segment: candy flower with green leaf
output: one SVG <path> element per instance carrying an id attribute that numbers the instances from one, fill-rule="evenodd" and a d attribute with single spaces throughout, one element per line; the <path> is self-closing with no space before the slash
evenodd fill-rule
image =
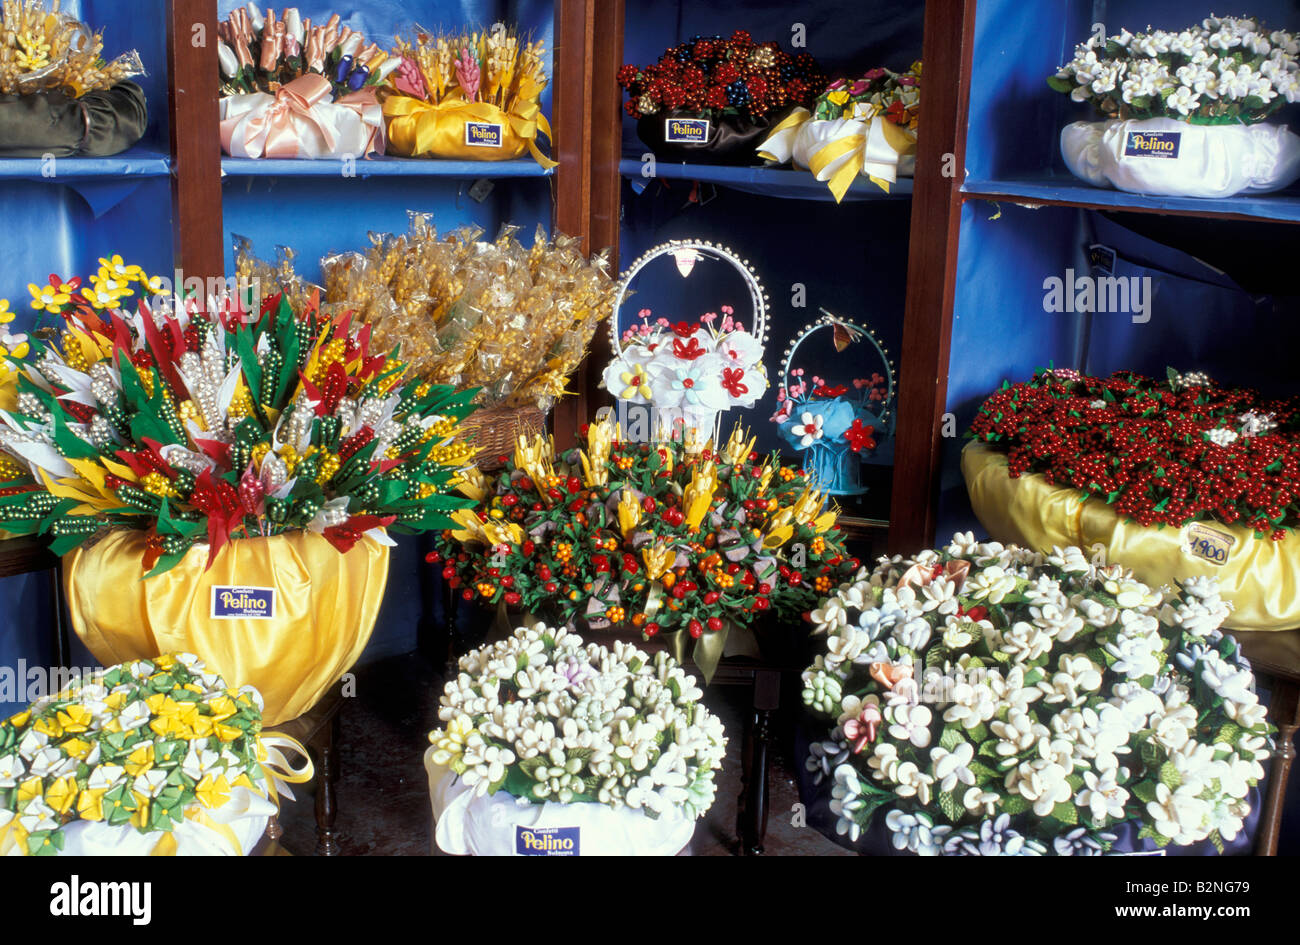
<path id="1" fill-rule="evenodd" d="M 811 750 L 806 766 L 819 783 L 827 781 L 837 832 L 855 843 L 880 815 L 896 849 L 931 855 L 1082 854 L 1107 852 L 1123 832 L 1127 847 L 1241 843 L 1272 732 L 1238 643 L 1218 629 L 1228 610 L 1213 579 L 1189 579 L 1177 588 L 1148 588 L 1098 550 L 1090 558 L 1077 548 L 1057 549 L 1046 555 L 961 535 L 944 548 L 888 559 L 837 588 L 812 615 L 827 648 L 804 673 L 804 701 L 830 731 Z"/>

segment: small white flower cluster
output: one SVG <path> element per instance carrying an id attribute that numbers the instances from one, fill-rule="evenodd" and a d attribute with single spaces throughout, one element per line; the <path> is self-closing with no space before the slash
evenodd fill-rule
<path id="1" fill-rule="evenodd" d="M 1133 820 L 1155 844 L 1232 841 L 1244 827 L 1250 789 L 1262 776 L 1271 730 L 1254 689 L 1253 674 L 1234 641 L 1218 629 L 1230 611 L 1212 578 L 1189 578 L 1178 591 L 1148 588 L 1120 566 L 1107 564 L 1103 547 L 1057 549 L 1046 555 L 958 534 L 945 549 L 889 559 L 838 588 L 810 615 L 817 632 L 826 634 L 826 650 L 803 675 L 805 704 L 835 724 L 827 740 L 815 742 L 806 765 L 818 782 L 830 778 L 838 831 L 856 841 L 882 804 L 897 847 L 920 853 L 1045 853 L 1089 855 L 1109 848 L 1108 827 Z M 955 682 L 942 688 L 930 685 L 935 676 Z"/>
<path id="2" fill-rule="evenodd" d="M 1076 47 L 1075 56 L 1049 81 L 1057 90 L 1068 91 L 1074 101 L 1095 103 L 1104 113 L 1140 118 L 1162 115 L 1188 120 L 1257 122 L 1285 103 L 1300 102 L 1300 38 L 1283 30 L 1268 31 L 1253 18 L 1209 17 L 1200 24 L 1181 31 L 1150 30 L 1133 34 L 1126 30 L 1105 40 L 1095 35 Z"/>
<path id="3" fill-rule="evenodd" d="M 721 722 L 698 703 L 703 692 L 675 661 L 661 652 L 652 657 L 621 640 L 609 647 L 587 644 L 573 632 L 540 624 L 516 630 L 510 638 L 471 652 L 460 660 L 458 677 L 446 684 L 438 716 L 445 726 L 430 733 L 435 762 L 453 769 L 481 796 L 501 789 L 525 802 L 591 802 L 642 809 L 652 818 L 675 806 L 694 816 L 702 816 L 715 799 L 714 772 L 721 764 L 726 742 Z"/>

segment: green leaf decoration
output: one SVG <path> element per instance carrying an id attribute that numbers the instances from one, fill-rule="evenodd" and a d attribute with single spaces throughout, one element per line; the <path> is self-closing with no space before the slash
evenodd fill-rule
<path id="1" fill-rule="evenodd" d="M 1135 783 L 1131 786 L 1131 790 L 1134 796 L 1144 803 L 1151 803 L 1156 801 L 1156 787 L 1153 782 L 1144 780 Z"/>
<path id="2" fill-rule="evenodd" d="M 965 808 L 958 798 L 952 792 L 942 791 L 938 794 L 939 808 L 950 823 L 958 823 L 965 813 Z"/>
<path id="3" fill-rule="evenodd" d="M 1067 826 L 1074 826 L 1078 824 L 1078 811 L 1072 802 L 1067 801 L 1055 804 L 1050 816 Z"/>
<path id="4" fill-rule="evenodd" d="M 1007 794 L 999 803 L 999 809 L 1003 812 L 1013 816 L 1023 813 L 1031 809 L 1031 804 L 1022 796 L 1018 794 Z"/>
<path id="5" fill-rule="evenodd" d="M 1180 774 L 1171 762 L 1165 762 L 1160 766 L 1159 773 L 1159 781 L 1171 790 L 1177 789 L 1183 782 Z"/>

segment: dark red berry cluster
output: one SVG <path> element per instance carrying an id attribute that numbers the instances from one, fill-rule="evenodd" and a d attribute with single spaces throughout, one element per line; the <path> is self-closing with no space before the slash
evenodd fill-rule
<path id="1" fill-rule="evenodd" d="M 1159 382 L 1133 373 L 1118 373 L 1105 379 L 1043 369 L 1029 382 L 1005 385 L 981 405 L 970 435 L 1006 450 L 1012 477 L 1031 471 L 1110 503 L 1120 514 L 1144 526 L 1185 524 L 1202 518 L 1245 525 L 1277 540 L 1300 523 L 1300 398 L 1268 399 L 1250 389 L 1222 387 L 1201 377 L 1185 380 L 1171 371 L 1169 379 Z"/>
<path id="2" fill-rule="evenodd" d="M 826 76 L 809 53 L 788 54 L 775 42 L 757 44 L 747 31 L 738 30 L 729 38 L 696 36 L 692 40 L 667 50 L 655 64 L 643 68 L 625 64 L 616 75 L 619 83 L 629 96 L 624 110 L 635 119 L 667 109 L 682 108 L 695 112 L 737 114 L 751 120 L 763 117 L 791 104 L 808 107 L 827 84 Z"/>

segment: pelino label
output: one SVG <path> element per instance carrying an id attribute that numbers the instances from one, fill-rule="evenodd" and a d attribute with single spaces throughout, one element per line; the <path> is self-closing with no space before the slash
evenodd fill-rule
<path id="1" fill-rule="evenodd" d="M 516 854 L 527 856 L 580 856 L 580 827 L 532 827 L 516 826 Z"/>
<path id="2" fill-rule="evenodd" d="M 1226 565 L 1229 559 L 1231 548 L 1236 541 L 1235 536 L 1200 523 L 1191 523 L 1185 528 L 1182 538 L 1182 548 L 1184 552 L 1219 566 Z"/>
<path id="3" fill-rule="evenodd" d="M 465 126 L 465 142 L 466 146 L 493 148 L 501 148 L 503 140 L 503 126 L 499 123 L 467 122 Z"/>
<path id="4" fill-rule="evenodd" d="M 270 587 L 240 586 L 213 586 L 211 590 L 211 616 L 215 619 L 273 619 L 275 610 L 275 589 Z"/>
<path id="5" fill-rule="evenodd" d="M 1182 132 L 1172 131 L 1151 131 L 1147 132 L 1128 132 L 1124 153 L 1125 157 L 1152 157 L 1174 159 L 1178 157 Z"/>
<path id="6" fill-rule="evenodd" d="M 670 143 L 692 143 L 707 144 L 710 137 L 710 121 L 706 119 L 673 118 L 665 120 L 665 142 Z"/>

